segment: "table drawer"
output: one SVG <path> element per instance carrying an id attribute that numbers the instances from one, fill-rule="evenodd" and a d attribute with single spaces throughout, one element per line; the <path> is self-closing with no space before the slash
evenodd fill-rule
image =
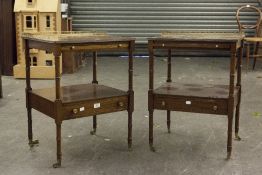
<path id="1" fill-rule="evenodd" d="M 128 108 L 128 97 L 126 96 L 122 96 L 124 97 L 114 97 L 112 98 L 88 101 L 80 102 L 76 103 L 64 104 L 63 107 L 63 112 L 64 120 L 69 119 L 71 119 L 83 117 L 90 116 L 107 113 L 120 111 L 127 110 Z"/>
<path id="2" fill-rule="evenodd" d="M 169 48 L 186 49 L 184 48 L 191 49 L 217 49 L 215 50 L 224 49 L 230 49 L 230 44 L 220 43 L 204 42 L 198 43 L 200 42 L 187 42 L 179 41 L 181 42 L 175 41 L 170 42 L 166 41 L 162 41 L 164 42 L 157 42 L 154 44 L 154 48 Z"/>
<path id="3" fill-rule="evenodd" d="M 215 114 L 226 115 L 228 109 L 227 100 L 219 99 L 215 99 L 195 98 L 175 97 L 167 97 L 169 98 L 163 97 L 155 97 L 154 102 L 154 107 L 155 109 L 166 110 L 176 111 L 191 112 L 200 113 Z"/>

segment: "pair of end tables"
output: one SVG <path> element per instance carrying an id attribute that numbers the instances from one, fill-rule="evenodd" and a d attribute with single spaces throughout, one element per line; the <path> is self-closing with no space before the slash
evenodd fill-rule
<path id="1" fill-rule="evenodd" d="M 93 116 L 93 129 L 90 134 L 95 134 L 97 127 L 97 115 L 101 114 L 127 110 L 128 114 L 128 148 L 131 149 L 132 145 L 132 114 L 134 110 L 133 67 L 133 53 L 135 46 L 135 39 L 131 38 L 112 36 L 105 33 L 93 32 L 68 32 L 64 33 L 52 33 L 24 34 L 26 61 L 26 104 L 28 116 L 28 133 L 29 145 L 32 147 L 38 143 L 38 140 L 33 140 L 32 121 L 32 109 L 39 111 L 54 119 L 56 124 L 57 158 L 57 162 L 52 166 L 55 168 L 60 167 L 62 158 L 61 145 L 61 125 L 64 120 L 76 119 L 82 117 Z M 155 109 L 167 111 L 167 124 L 168 132 L 170 132 L 170 117 L 171 111 L 178 111 L 224 115 L 228 115 L 228 127 L 227 158 L 230 158 L 232 150 L 232 128 L 235 108 L 236 109 L 235 120 L 235 131 L 236 139 L 241 140 L 238 135 L 239 125 L 239 115 L 241 95 L 241 66 L 243 42 L 243 36 L 238 33 L 182 33 L 166 32 L 157 37 L 148 39 L 149 59 L 149 84 L 148 99 L 149 121 L 149 142 L 151 150 L 155 151 L 153 144 L 153 113 Z M 171 75 L 171 59 L 172 51 L 182 49 L 219 50 L 227 51 L 231 53 L 229 85 L 213 85 L 181 84 L 172 82 Z M 128 91 L 125 91 L 98 84 L 97 77 L 97 52 L 102 50 L 111 51 L 127 51 L 129 55 Z M 87 51 L 93 53 L 93 81 L 89 84 L 85 84 L 66 86 L 61 86 L 60 81 L 61 76 L 59 72 L 60 62 L 60 56 L 63 51 Z M 45 50 L 54 54 L 56 75 L 54 88 L 40 89 L 32 89 L 30 80 L 30 58 L 29 53 L 31 48 Z M 158 88 L 154 89 L 154 50 L 163 49 L 168 51 L 167 78 L 167 82 Z M 238 81 L 235 83 L 236 76 Z"/>

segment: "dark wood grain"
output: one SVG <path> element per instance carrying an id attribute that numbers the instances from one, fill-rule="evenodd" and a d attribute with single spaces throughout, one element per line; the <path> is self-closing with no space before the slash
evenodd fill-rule
<path id="1" fill-rule="evenodd" d="M 33 141 L 32 122 L 32 108 L 41 112 L 54 119 L 56 124 L 57 157 L 57 162 L 52 166 L 55 168 L 60 167 L 62 159 L 61 144 L 61 125 L 64 120 L 75 119 L 83 117 L 93 116 L 93 131 L 90 133 L 94 135 L 97 127 L 97 115 L 127 110 L 128 114 L 128 148 L 131 148 L 132 144 L 132 114 L 134 110 L 133 72 L 133 61 L 134 39 L 112 36 L 105 34 L 73 32 L 65 33 L 56 33 L 24 34 L 23 38 L 24 38 L 26 45 L 26 71 L 26 101 L 28 117 L 28 135 L 30 146 L 34 146 L 37 142 Z M 125 91 L 102 85 L 98 85 L 97 74 L 97 52 L 106 50 L 112 51 L 125 51 L 129 53 L 128 76 L 128 90 Z M 93 79 L 92 84 L 81 84 L 61 87 L 61 76 L 59 72 L 60 64 L 60 56 L 63 51 L 71 52 L 88 51 L 93 52 Z M 55 58 L 55 66 L 56 70 L 55 87 L 50 88 L 36 89 L 31 88 L 30 70 L 29 59 L 29 49 L 32 48 L 53 52 Z"/>
<path id="2" fill-rule="evenodd" d="M 107 86 L 95 84 L 80 84 L 76 85 L 68 86 L 61 87 L 61 101 L 64 103 L 72 103 L 81 101 L 97 99 L 101 99 L 111 97 L 123 96 L 128 94 L 127 92 L 113 88 Z M 56 98 L 55 93 L 55 88 L 46 88 L 42 89 L 36 89 L 31 92 L 46 99 L 50 101 L 54 102 Z"/>
<path id="3" fill-rule="evenodd" d="M 206 98 L 210 98 L 227 99 L 229 95 L 229 87 L 228 85 L 224 85 L 204 84 L 184 84 L 173 82 L 171 83 L 166 83 L 154 90 L 154 94 L 159 95 L 164 95 L 181 96 L 188 97 L 186 96 L 197 97 Z M 235 94 L 237 94 L 239 88 L 237 87 L 235 87 Z"/>
<path id="4" fill-rule="evenodd" d="M 149 38 L 148 42 L 149 56 L 149 84 L 148 99 L 149 121 L 149 144 L 152 151 L 155 151 L 153 144 L 153 113 L 155 109 L 167 111 L 167 126 L 169 134 L 170 132 L 170 111 L 178 111 L 199 113 L 223 115 L 227 115 L 228 121 L 227 158 L 231 158 L 232 146 L 232 128 L 234 115 L 234 111 L 236 108 L 236 120 L 235 127 L 236 125 L 235 135 L 238 140 L 241 140 L 238 135 L 239 125 L 239 116 L 241 93 L 241 63 L 243 47 L 243 35 L 239 33 L 205 33 L 169 32 L 161 33 L 161 36 L 153 38 Z M 219 50 L 227 52 L 230 52 L 231 56 L 230 61 L 230 73 L 229 78 L 230 80 L 228 85 L 189 84 L 180 84 L 175 82 L 171 82 L 171 53 L 172 49 L 176 51 L 179 50 L 189 50 L 193 49 L 206 50 Z M 168 51 L 167 82 L 158 88 L 154 89 L 154 50 L 161 49 Z M 237 52 L 239 50 L 239 56 L 237 60 Z M 237 84 L 234 82 L 237 77 Z M 236 72 L 236 67 L 237 69 L 237 75 Z"/>

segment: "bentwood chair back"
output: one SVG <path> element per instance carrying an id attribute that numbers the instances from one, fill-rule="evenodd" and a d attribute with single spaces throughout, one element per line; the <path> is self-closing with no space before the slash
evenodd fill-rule
<path id="1" fill-rule="evenodd" d="M 239 31 L 240 32 L 246 35 L 247 31 L 253 30 L 253 36 L 246 36 L 244 40 L 245 41 L 246 53 L 246 70 L 248 70 L 249 62 L 250 57 L 254 58 L 253 67 L 254 70 L 257 58 L 262 58 L 262 53 L 260 56 L 259 51 L 259 46 L 262 41 L 261 32 L 261 21 L 262 15 L 261 10 L 254 6 L 246 5 L 247 6 L 242 6 L 237 10 L 236 17 L 238 25 Z M 250 24 L 250 19 L 247 23 L 246 20 L 243 20 L 240 18 L 247 19 L 248 15 L 249 16 L 255 17 L 254 24 Z M 253 45 L 253 49 L 252 53 L 250 53 L 250 49 L 251 45 Z"/>

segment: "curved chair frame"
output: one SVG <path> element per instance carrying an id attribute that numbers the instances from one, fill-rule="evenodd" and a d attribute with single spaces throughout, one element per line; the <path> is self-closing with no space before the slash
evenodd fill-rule
<path id="1" fill-rule="evenodd" d="M 248 70 L 250 56 L 254 58 L 253 66 L 253 70 L 255 67 L 256 61 L 258 57 L 262 57 L 262 55 L 258 55 L 258 53 L 259 43 L 262 42 L 262 38 L 260 37 L 261 33 L 261 24 L 262 14 L 261 10 L 256 7 L 248 5 L 244 5 L 246 6 L 242 6 L 237 10 L 236 17 L 238 25 L 239 31 L 239 32 L 244 33 L 244 31 L 242 30 L 249 29 L 254 29 L 255 31 L 255 36 L 253 37 L 247 37 L 245 38 L 246 50 L 246 70 Z M 240 12 L 247 9 L 251 9 L 253 11 L 258 13 L 258 15 L 259 15 L 255 25 L 243 25 L 240 20 Z M 250 53 L 250 44 L 254 44 L 255 46 L 254 52 L 251 56 Z"/>

